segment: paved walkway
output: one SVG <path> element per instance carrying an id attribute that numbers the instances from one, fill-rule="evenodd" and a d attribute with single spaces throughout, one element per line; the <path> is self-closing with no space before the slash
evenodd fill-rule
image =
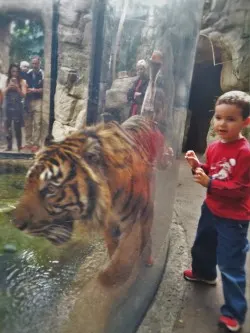
<path id="1" fill-rule="evenodd" d="M 187 282 L 182 277 L 183 270 L 190 267 L 191 260 L 190 255 L 190 250 L 195 236 L 197 224 L 200 214 L 200 208 L 205 196 L 205 189 L 193 182 L 191 172 L 183 158 L 180 167 L 179 180 L 177 189 L 175 207 L 175 216 L 171 228 L 171 244 L 170 251 L 165 273 L 154 302 L 137 333 L 217 333 L 222 332 L 217 325 L 217 321 L 220 314 L 220 306 L 223 301 L 221 281 L 214 287 Z M 247 296 L 249 304 L 249 312 L 242 333 L 250 333 L 250 255 L 248 255 L 247 268 L 248 272 L 247 291 Z"/>

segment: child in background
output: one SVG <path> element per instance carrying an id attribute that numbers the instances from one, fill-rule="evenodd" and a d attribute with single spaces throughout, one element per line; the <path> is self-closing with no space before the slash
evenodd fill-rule
<path id="1" fill-rule="evenodd" d="M 247 237 L 250 217 L 250 144 L 241 134 L 242 129 L 249 124 L 250 96 L 242 91 L 232 91 L 222 95 L 216 102 L 214 120 L 214 129 L 220 140 L 209 145 L 206 152 L 206 164 L 201 164 L 193 151 L 188 151 L 185 157 L 192 169 L 195 182 L 207 188 L 207 195 L 203 205 L 196 236 L 192 249 L 192 269 L 184 271 L 184 278 L 189 281 L 206 283 L 212 285 L 216 284 L 216 265 L 218 265 L 221 275 L 225 302 L 221 309 L 221 314 L 218 325 L 224 327 L 231 332 L 238 332 L 244 322 L 247 310 L 247 302 L 245 297 L 246 279 L 245 267 L 246 259 L 246 254 L 249 248 Z"/>

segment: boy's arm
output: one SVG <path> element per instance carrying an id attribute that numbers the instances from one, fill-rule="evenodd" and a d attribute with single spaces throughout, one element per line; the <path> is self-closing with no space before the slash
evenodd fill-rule
<path id="1" fill-rule="evenodd" d="M 206 158 L 206 162 L 205 163 L 201 163 L 198 159 L 196 155 L 193 151 L 189 151 L 187 152 L 185 157 L 190 165 L 192 169 L 192 173 L 195 174 L 195 170 L 198 168 L 202 168 L 207 175 L 209 172 L 208 152 L 208 148 L 205 153 Z M 191 162 L 190 160 L 191 158 Z"/>
<path id="2" fill-rule="evenodd" d="M 200 166 L 198 167 L 202 168 L 207 175 L 209 174 L 209 147 L 208 147 L 205 152 L 205 156 L 206 160 L 205 163 L 200 163 Z"/>
<path id="3" fill-rule="evenodd" d="M 199 167 L 203 169 L 206 174 L 210 173 L 209 172 L 209 166 L 207 162 L 205 163 L 200 163 Z"/>
<path id="4" fill-rule="evenodd" d="M 214 194 L 225 197 L 234 198 L 243 198 L 250 195 L 250 154 L 242 157 L 237 160 L 237 170 L 235 170 L 235 174 L 233 179 L 226 181 L 216 179 L 212 179 L 209 185 L 208 191 L 210 194 Z"/>

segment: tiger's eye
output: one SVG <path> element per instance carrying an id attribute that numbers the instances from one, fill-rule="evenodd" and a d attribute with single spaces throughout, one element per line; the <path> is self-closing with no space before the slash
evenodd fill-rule
<path id="1" fill-rule="evenodd" d="M 94 163 L 98 162 L 99 158 L 98 160 L 98 156 L 95 155 L 97 154 L 89 153 L 89 152 L 84 154 L 86 155 L 84 156 L 87 162 Z"/>
<path id="2" fill-rule="evenodd" d="M 53 194 L 57 191 L 57 187 L 56 186 L 52 184 L 48 184 L 47 188 L 47 192 L 51 194 Z"/>

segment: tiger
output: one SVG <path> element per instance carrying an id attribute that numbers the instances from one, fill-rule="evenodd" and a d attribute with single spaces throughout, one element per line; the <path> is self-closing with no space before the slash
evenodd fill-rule
<path id="1" fill-rule="evenodd" d="M 85 224 L 89 230 L 102 229 L 111 263 L 119 248 L 121 243 L 131 231 L 134 224 L 139 223 L 141 228 L 140 253 L 146 252 L 145 264 L 152 265 L 151 246 L 151 233 L 154 205 L 152 185 L 156 168 L 165 169 L 167 165 L 165 160 L 166 150 L 164 135 L 159 130 L 156 123 L 141 116 L 132 116 L 121 125 L 115 122 L 103 123 L 86 127 L 70 135 L 60 142 L 47 140 L 46 145 L 36 154 L 33 165 L 28 169 L 23 193 L 14 211 L 13 222 L 16 227 L 32 235 L 46 237 L 52 244 L 59 245 L 68 241 L 71 237 L 75 221 L 79 221 Z"/>

